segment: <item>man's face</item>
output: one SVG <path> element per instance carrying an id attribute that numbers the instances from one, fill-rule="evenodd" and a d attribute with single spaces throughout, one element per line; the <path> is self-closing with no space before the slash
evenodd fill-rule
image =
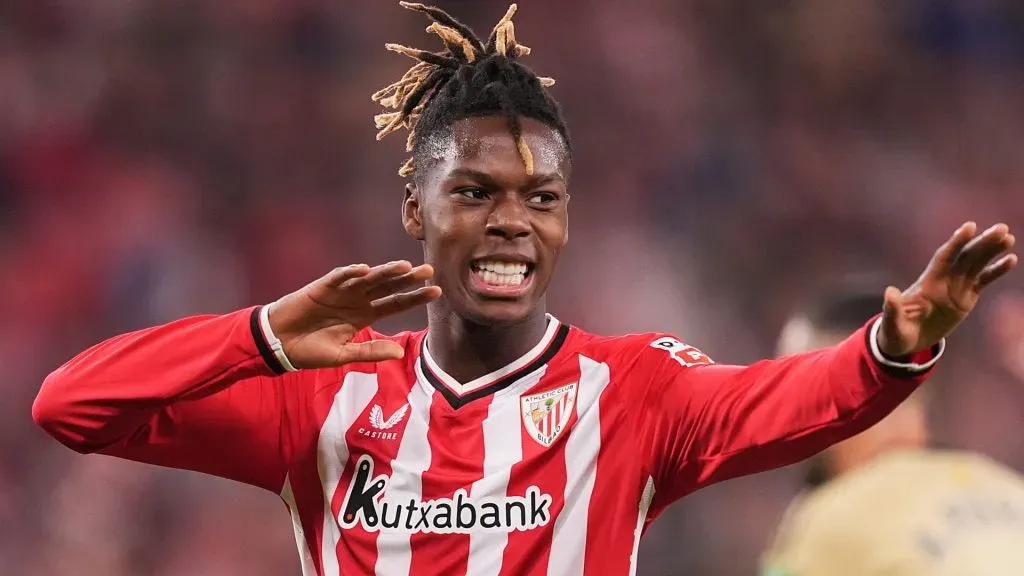
<path id="1" fill-rule="evenodd" d="M 483 325 L 510 325 L 526 320 L 542 301 L 560 253 L 567 240 L 567 210 L 568 150 L 559 133 L 532 119 L 522 120 L 522 135 L 534 158 L 534 173 L 529 175 L 504 117 L 480 117 L 456 121 L 450 133 L 428 142 L 431 159 L 418 178 L 418 186 L 408 186 L 402 213 L 406 230 L 423 243 L 426 262 L 435 268 L 434 282 L 442 288 L 449 307 L 463 318 Z"/>

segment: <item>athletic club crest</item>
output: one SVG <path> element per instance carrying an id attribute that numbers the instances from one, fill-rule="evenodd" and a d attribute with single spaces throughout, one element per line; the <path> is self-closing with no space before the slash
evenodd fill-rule
<path id="1" fill-rule="evenodd" d="M 566 426 L 574 409 L 578 383 L 571 383 L 549 391 L 522 397 L 521 402 L 522 416 L 524 424 L 531 437 L 544 447 L 550 446 Z"/>

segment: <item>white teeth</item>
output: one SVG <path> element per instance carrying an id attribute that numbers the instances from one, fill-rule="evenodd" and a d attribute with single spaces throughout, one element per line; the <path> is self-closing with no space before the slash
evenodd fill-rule
<path id="1" fill-rule="evenodd" d="M 528 268 L 526 264 L 522 263 L 514 263 L 490 261 L 481 261 L 474 264 L 475 272 L 486 284 L 501 286 L 517 286 L 522 284 L 525 280 Z"/>
<path id="2" fill-rule="evenodd" d="M 479 261 L 474 266 L 479 269 L 507 275 L 514 274 L 525 274 L 527 271 L 527 265 L 524 263 L 514 263 L 490 261 Z"/>

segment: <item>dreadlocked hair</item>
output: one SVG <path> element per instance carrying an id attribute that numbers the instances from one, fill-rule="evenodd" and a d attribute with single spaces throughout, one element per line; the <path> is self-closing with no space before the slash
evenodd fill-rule
<path id="1" fill-rule="evenodd" d="M 432 22 L 425 31 L 438 35 L 446 49 L 435 53 L 395 44 L 385 44 L 388 50 L 408 56 L 417 62 L 397 81 L 372 95 L 372 99 L 388 111 L 375 116 L 378 141 L 403 127 L 409 130 L 405 149 L 413 155 L 400 167 L 399 176 L 408 177 L 416 171 L 421 144 L 433 133 L 465 118 L 496 115 L 507 118 L 510 130 L 528 174 L 534 174 L 533 154 L 522 137 L 521 117 L 532 118 L 557 131 L 569 147 L 568 131 L 558 105 L 545 89 L 555 83 L 554 79 L 538 76 L 517 61 L 531 49 L 516 42 L 512 21 L 518 6 L 512 4 L 484 42 L 469 28 L 439 8 L 416 3 L 400 2 L 401 7 L 426 14 Z"/>

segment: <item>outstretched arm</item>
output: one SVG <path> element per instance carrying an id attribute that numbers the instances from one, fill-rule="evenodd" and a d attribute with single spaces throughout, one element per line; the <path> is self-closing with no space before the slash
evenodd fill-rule
<path id="1" fill-rule="evenodd" d="M 284 371 L 266 345 L 259 326 L 260 308 L 252 308 L 220 316 L 197 316 L 114 337 L 79 354 L 47 377 L 33 405 L 33 417 L 39 426 L 63 444 L 81 453 L 99 452 L 138 461 L 213 474 L 278 491 L 284 479 L 286 456 L 283 452 L 281 418 L 285 403 L 285 386 L 295 382 L 273 377 Z"/>
<path id="2" fill-rule="evenodd" d="M 794 463 L 807 458 L 844 439 L 865 430 L 889 413 L 915 390 L 942 353 L 942 344 L 905 362 L 896 363 L 871 352 L 870 337 L 881 321 L 875 320 L 837 346 L 810 353 L 757 362 L 749 366 L 715 365 L 693 349 L 668 336 L 655 340 L 645 354 L 653 380 L 646 401 L 645 433 L 660 495 L 677 498 L 709 484 Z M 680 357 L 687 358 L 686 366 L 676 359 Z"/>
<path id="3" fill-rule="evenodd" d="M 747 367 L 715 365 L 701 353 L 670 337 L 656 339 L 638 356 L 636 369 L 650 377 L 644 401 L 644 438 L 662 504 L 711 483 L 797 462 L 869 427 L 889 413 L 919 385 L 942 352 L 945 338 L 975 306 L 981 289 L 1014 267 L 1017 257 L 1003 254 L 1015 240 L 1004 225 L 995 226 L 979 235 L 973 223 L 967 223 L 939 248 L 919 280 L 904 292 L 890 287 L 883 296 L 882 314 L 839 345 L 815 352 L 755 363 Z"/>

